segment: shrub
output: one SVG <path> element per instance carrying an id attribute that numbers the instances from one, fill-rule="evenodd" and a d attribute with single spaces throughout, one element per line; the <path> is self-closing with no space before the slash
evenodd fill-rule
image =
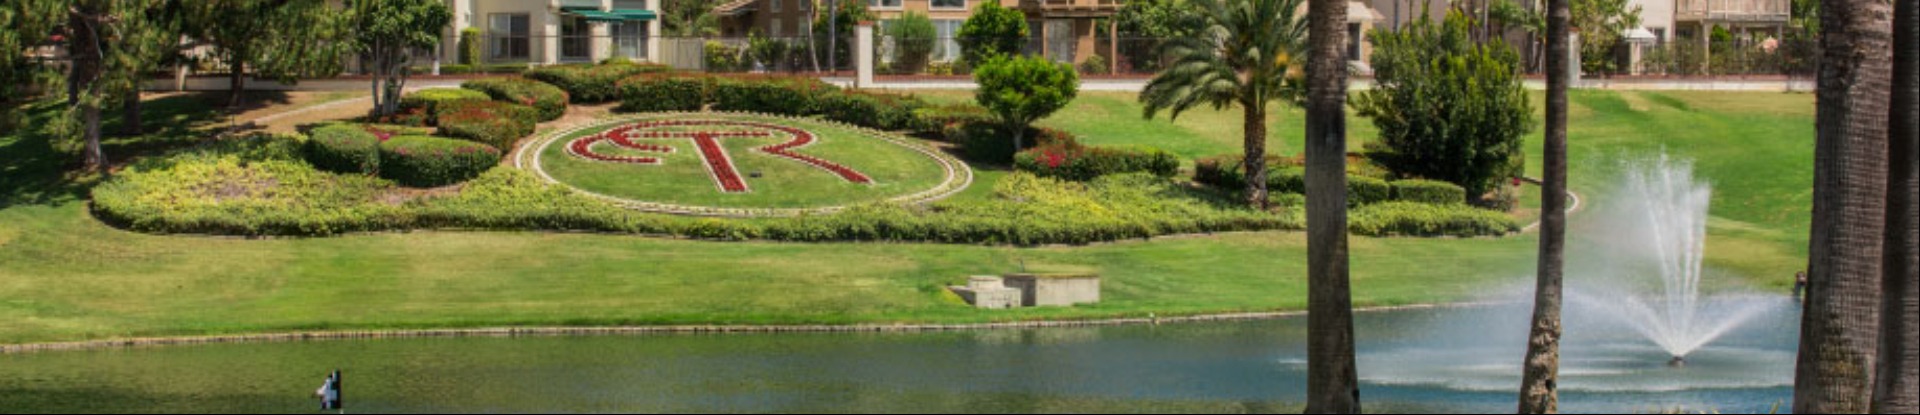
<path id="1" fill-rule="evenodd" d="M 912 128 L 915 124 L 914 111 L 925 104 L 917 98 L 909 95 L 899 95 L 849 90 L 824 94 L 820 97 L 819 108 L 824 117 L 830 120 L 881 130 L 904 130 Z"/>
<path id="2" fill-rule="evenodd" d="M 379 145 L 382 140 L 365 127 L 348 124 L 337 124 L 314 129 L 305 146 L 306 160 L 316 167 L 330 171 L 351 174 L 374 174 L 378 172 L 379 164 Z"/>
<path id="3" fill-rule="evenodd" d="M 1241 154 L 1233 153 L 1199 158 L 1195 160 L 1194 177 L 1195 182 L 1226 190 L 1242 190 L 1246 188 L 1245 175 L 1243 163 L 1244 159 Z M 1267 155 L 1265 160 L 1269 177 L 1269 192 L 1274 193 L 1290 192 L 1303 193 L 1301 188 L 1284 189 L 1275 187 L 1273 178 L 1282 167 L 1288 166 L 1287 158 L 1276 155 Z"/>
<path id="4" fill-rule="evenodd" d="M 708 78 L 704 76 L 672 74 L 647 74 L 627 78 L 620 81 L 617 86 L 621 102 L 616 111 L 635 112 L 701 111 L 708 101 L 707 90 Z"/>
<path id="5" fill-rule="evenodd" d="M 1419 203 L 1438 204 L 1459 204 L 1467 202 L 1466 191 L 1460 186 L 1445 182 L 1424 180 L 1400 180 L 1391 182 L 1393 189 L 1393 200 Z"/>
<path id="6" fill-rule="evenodd" d="M 706 71 L 715 73 L 736 72 L 743 69 L 744 57 L 744 50 L 716 40 L 708 40 L 703 45 L 703 60 Z"/>
<path id="7" fill-rule="evenodd" d="M 931 19 L 924 13 L 908 11 L 888 24 L 884 35 L 892 39 L 895 49 L 893 59 L 894 70 L 904 74 L 920 73 L 926 68 L 937 40 L 937 31 Z"/>
<path id="8" fill-rule="evenodd" d="M 531 107 L 496 101 L 465 101 L 441 106 L 439 135 L 464 139 L 489 145 L 503 151 L 511 151 L 518 140 L 534 133 L 539 113 Z"/>
<path id="9" fill-rule="evenodd" d="M 479 143 L 425 136 L 400 136 L 388 140 L 380 144 L 380 176 L 408 186 L 417 187 L 437 187 L 466 181 L 497 165 L 501 157 L 501 151 Z"/>
<path id="10" fill-rule="evenodd" d="M 384 122 L 405 125 L 437 125 L 437 117 L 440 106 L 447 103 L 465 101 L 485 101 L 491 99 L 487 94 L 477 91 L 465 89 L 441 88 L 435 88 L 416 91 L 401 98 L 399 105 L 401 116 L 380 120 Z"/>
<path id="11" fill-rule="evenodd" d="M 1028 40 L 1029 29 L 1026 24 L 1026 16 L 1019 10 L 1002 7 L 996 2 L 989 1 L 982 5 L 965 21 L 957 34 L 958 41 L 962 49 L 962 60 L 970 66 L 977 67 L 996 57 L 1018 54 L 1023 50 Z"/>
<path id="12" fill-rule="evenodd" d="M 256 235 L 326 235 L 344 232 L 391 229 L 407 224 L 406 212 L 400 206 L 377 202 L 392 183 L 375 177 L 360 175 L 338 175 L 322 172 L 297 159 L 297 138 L 270 136 L 250 136 L 237 139 L 227 139 L 180 154 L 141 159 L 92 189 L 92 207 L 97 216 L 114 225 L 137 231 L 157 233 L 206 233 Z"/>
<path id="13" fill-rule="evenodd" d="M 709 84 L 708 95 L 714 110 L 752 112 L 801 116 L 812 115 L 818 112 L 820 97 L 838 89 L 816 78 L 801 77 L 734 76 L 735 77 L 714 77 Z"/>
<path id="14" fill-rule="evenodd" d="M 1359 208 L 1352 211 L 1349 231 L 1355 234 L 1371 236 L 1444 236 L 1467 237 L 1502 235 L 1519 231 L 1520 227 L 1511 217 L 1502 213 L 1474 208 L 1463 204 L 1441 205 L 1407 202 L 1387 202 Z"/>
<path id="15" fill-rule="evenodd" d="M 1520 55 L 1502 41 L 1476 42 L 1471 39 L 1468 19 L 1451 16 L 1445 22 L 1415 21 L 1404 30 L 1371 32 L 1370 36 L 1376 48 L 1372 60 L 1378 87 L 1355 95 L 1354 106 L 1359 114 L 1372 118 L 1389 150 L 1376 159 L 1401 176 L 1426 178 L 1459 184 L 1471 194 L 1485 193 L 1503 179 L 1517 175 L 1525 165 L 1521 138 L 1532 128 L 1532 107 L 1517 70 Z"/>
<path id="16" fill-rule="evenodd" d="M 961 146 L 967 158 L 977 162 L 1004 164 L 1012 163 L 1016 152 L 1013 146 L 1013 134 L 1007 132 L 1003 125 L 993 122 L 984 123 L 963 123 L 950 126 L 943 131 L 943 135 L 947 141 Z M 1029 127 L 1024 136 L 1036 138 L 1027 148 L 1047 146 L 1078 146 L 1077 140 L 1069 133 L 1059 130 Z"/>
<path id="17" fill-rule="evenodd" d="M 759 65 L 769 72 L 777 71 L 789 61 L 790 51 L 795 49 L 784 40 L 765 37 L 756 32 L 749 34 L 748 55 Z"/>
<path id="18" fill-rule="evenodd" d="M 571 103 L 597 103 L 610 102 L 620 98 L 615 85 L 621 80 L 637 74 L 671 72 L 671 67 L 654 64 L 610 64 L 606 65 L 549 65 L 525 71 L 524 77 L 553 85 L 567 92 Z"/>
<path id="19" fill-rule="evenodd" d="M 1098 55 L 1092 55 L 1078 65 L 1079 70 L 1082 74 L 1097 75 L 1102 75 L 1109 74 L 1112 69 L 1108 61 L 1104 56 Z"/>
<path id="20" fill-rule="evenodd" d="M 912 129 L 917 132 L 933 134 L 940 133 L 950 126 L 965 123 L 984 123 L 992 121 L 992 117 L 985 108 L 969 103 L 933 105 L 916 108 L 913 112 L 914 121 Z"/>
<path id="21" fill-rule="evenodd" d="M 975 96 L 978 103 L 992 114 L 1003 124 L 1017 133 L 1012 138 L 1012 153 L 1024 149 L 1024 127 L 1063 108 L 1077 95 L 1078 77 L 1070 67 L 1052 62 L 1043 57 L 1029 57 L 1007 58 L 1001 57 L 992 59 L 975 69 L 974 79 L 978 86 Z"/>
<path id="22" fill-rule="evenodd" d="M 1076 145 L 1054 145 L 1025 150 L 1014 157 L 1014 164 L 1017 170 L 1033 173 L 1037 176 L 1079 181 L 1087 181 L 1101 176 L 1123 173 L 1147 173 L 1161 177 L 1170 177 L 1177 173 L 1180 162 L 1178 157 L 1169 152 L 1151 147 L 1084 147 Z"/>
<path id="23" fill-rule="evenodd" d="M 1349 206 L 1365 206 L 1388 201 L 1392 194 L 1392 186 L 1385 180 L 1369 177 L 1349 175 L 1347 179 L 1348 201 Z"/>
<path id="24" fill-rule="evenodd" d="M 552 85 L 523 78 L 488 78 L 464 82 L 462 88 L 481 92 L 495 100 L 533 107 L 538 110 L 538 121 L 551 121 L 564 116 L 568 105 L 568 97 L 565 91 Z"/>
<path id="25" fill-rule="evenodd" d="M 469 27 L 462 30 L 457 45 L 459 52 L 457 59 L 460 65 L 471 67 L 477 67 L 481 65 L 480 58 L 482 51 L 482 33 L 480 29 L 476 27 Z"/>

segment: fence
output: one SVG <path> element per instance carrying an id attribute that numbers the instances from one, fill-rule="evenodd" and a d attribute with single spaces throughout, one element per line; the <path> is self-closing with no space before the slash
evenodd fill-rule
<path id="1" fill-rule="evenodd" d="M 1783 41 L 1779 40 L 1702 42 L 1679 39 L 1665 44 L 1641 46 L 1636 58 L 1632 45 L 1624 45 L 1610 67 L 1598 72 L 1602 75 L 1685 76 L 1766 76 L 1811 77 L 1815 75 L 1819 54 L 1817 42 L 1810 40 Z"/>

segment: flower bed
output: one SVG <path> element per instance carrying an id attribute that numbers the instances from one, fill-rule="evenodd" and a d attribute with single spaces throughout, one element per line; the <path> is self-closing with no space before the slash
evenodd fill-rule
<path id="1" fill-rule="evenodd" d="M 788 142 L 756 148 L 759 152 L 803 163 L 830 172 L 849 182 L 861 184 L 872 184 L 873 178 L 850 167 L 814 156 L 793 151 L 818 142 L 817 136 L 805 130 L 767 123 L 714 120 L 665 120 L 643 122 L 619 126 L 602 133 L 573 140 L 567 144 L 567 151 L 574 156 L 596 161 L 650 165 L 660 164 L 660 158 L 610 155 L 595 151 L 593 145 L 603 142 L 638 151 L 660 153 L 673 153 L 674 147 L 636 142 L 633 140 L 691 139 L 696 145 L 711 177 L 722 191 L 728 193 L 749 192 L 750 188 L 739 174 L 731 157 L 720 143 L 720 139 L 770 137 L 775 135 L 767 131 L 783 133 L 791 137 Z M 766 131 L 657 131 L 662 128 L 703 126 L 752 128 Z"/>

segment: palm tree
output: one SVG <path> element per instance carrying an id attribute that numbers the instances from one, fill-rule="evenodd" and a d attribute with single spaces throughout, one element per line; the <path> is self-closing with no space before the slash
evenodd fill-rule
<path id="1" fill-rule="evenodd" d="M 1175 120 L 1183 112 L 1203 103 L 1218 109 L 1238 104 L 1243 110 L 1244 167 L 1249 205 L 1265 208 L 1267 201 L 1265 157 L 1267 141 L 1266 115 L 1270 102 L 1297 99 L 1299 69 L 1295 59 L 1302 54 L 1307 27 L 1297 14 L 1302 0 L 1197 0 L 1194 5 L 1201 11 L 1203 27 L 1198 36 L 1174 40 L 1162 46 L 1162 53 L 1173 62 L 1153 77 L 1138 97 L 1145 104 L 1145 117 L 1151 118 L 1160 111 L 1168 109 Z"/>
<path id="2" fill-rule="evenodd" d="M 1920 413 L 1920 372 L 1920 342 L 1916 342 L 1915 333 L 1920 331 L 1920 280 L 1920 213 L 1920 166 L 1916 161 L 1916 148 L 1920 145 L 1920 107 L 1920 0 L 1896 0 L 1894 19 L 1893 84 L 1891 101 L 1890 156 L 1886 225 L 1883 294 L 1878 364 L 1872 409 L 1876 413 Z"/>
<path id="3" fill-rule="evenodd" d="M 1538 259 L 1536 296 L 1520 395 L 1519 413 L 1557 413 L 1557 376 L 1560 338 L 1567 194 L 1567 174 L 1568 88 L 1573 80 L 1568 69 L 1570 8 L 1569 0 L 1547 0 L 1546 37 L 1548 82 L 1545 133 L 1541 230 Z"/>
<path id="4" fill-rule="evenodd" d="M 1885 58 L 1891 47 L 1891 2 L 1872 0 L 1842 0 L 1823 3 L 1821 14 L 1821 66 L 1818 79 L 1813 219 L 1810 241 L 1809 288 L 1802 322 L 1793 411 L 1797 413 L 1864 413 L 1870 409 L 1878 339 L 1888 163 L 1890 60 Z"/>
<path id="5" fill-rule="evenodd" d="M 1305 142 L 1307 163 L 1306 179 L 1308 232 L 1309 306 L 1308 413 L 1361 413 L 1354 347 L 1352 300 L 1350 290 L 1346 207 L 1346 107 L 1349 58 L 1346 54 L 1347 1 L 1343 0 L 1311 0 L 1309 4 L 1310 48 Z"/>

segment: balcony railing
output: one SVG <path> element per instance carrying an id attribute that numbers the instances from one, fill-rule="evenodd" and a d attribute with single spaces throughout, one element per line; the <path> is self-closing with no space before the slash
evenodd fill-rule
<path id="1" fill-rule="evenodd" d="M 1125 4 L 1125 0 L 1022 0 L 1021 5 L 1025 9 L 1047 12 L 1112 12 L 1117 11 Z"/>
<path id="2" fill-rule="evenodd" d="M 1770 22 L 1783 23 L 1789 20 L 1791 9 L 1789 0 L 1677 0 L 1675 15 L 1677 21 L 1697 21 L 1704 20 L 1726 22 Z"/>

